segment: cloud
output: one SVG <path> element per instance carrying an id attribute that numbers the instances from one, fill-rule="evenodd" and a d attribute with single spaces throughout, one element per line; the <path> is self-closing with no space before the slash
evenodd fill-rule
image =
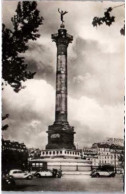
<path id="1" fill-rule="evenodd" d="M 101 141 L 105 140 L 106 137 L 119 137 L 123 138 L 124 131 L 124 122 L 123 118 L 124 112 L 124 107 L 122 104 L 113 106 L 103 105 L 105 106 L 100 106 L 95 99 L 89 98 L 84 96 L 79 99 L 75 99 L 69 98 L 69 118 L 70 122 L 75 128 L 76 133 L 77 133 L 75 137 L 76 142 L 78 142 L 81 147 L 84 145 L 91 145 L 91 142 Z"/>
<path id="2" fill-rule="evenodd" d="M 54 109 L 55 99 L 55 92 L 52 86 L 48 84 L 45 80 L 29 80 L 27 83 L 27 88 L 23 90 L 18 94 L 14 93 L 10 87 L 7 87 L 3 93 L 3 99 L 4 97 L 3 105 L 6 109 L 7 114 L 9 111 L 10 116 L 8 120 L 9 129 L 3 133 L 4 138 L 14 140 L 18 140 L 19 142 L 23 142 L 29 147 L 37 147 L 44 148 L 47 143 L 47 136 L 46 132 L 49 125 L 53 124 L 54 120 L 54 115 L 55 107 Z M 106 105 L 104 106 L 100 106 L 95 99 L 83 96 L 79 99 L 69 97 L 68 104 L 68 120 L 70 124 L 75 127 L 75 133 L 76 131 L 75 140 L 75 144 L 79 143 L 79 146 L 90 145 L 94 142 L 102 140 L 106 137 L 123 137 L 123 113 L 123 105 L 110 106 Z M 9 93 L 9 98 L 7 97 Z"/>
<path id="3" fill-rule="evenodd" d="M 36 146 L 38 145 L 38 141 L 33 141 L 34 137 L 38 138 L 38 139 L 42 138 L 42 143 L 41 145 L 39 140 L 39 144 L 41 148 L 45 143 L 47 139 L 46 132 L 48 128 L 48 125 L 52 124 L 54 120 L 54 109 L 55 95 L 54 90 L 51 85 L 50 85 L 44 80 L 31 80 L 27 81 L 27 88 L 19 92 L 18 94 L 13 92 L 12 88 L 8 87 L 4 90 L 3 95 L 3 106 L 4 112 L 11 114 L 8 120 L 9 128 L 5 133 L 4 131 L 4 137 L 6 138 L 13 139 L 17 139 L 18 141 L 22 141 L 31 146 Z M 27 143 L 27 138 L 29 138 L 28 142 Z"/>
<path id="4" fill-rule="evenodd" d="M 47 42 L 43 44 L 43 41 L 42 43 L 35 41 L 37 42 L 30 41 L 29 44 L 29 48 L 26 52 L 25 54 L 21 54 L 25 59 L 25 61 L 28 65 L 28 70 L 30 70 L 32 72 L 36 72 L 35 77 L 33 78 L 38 79 L 44 79 L 48 82 L 52 84 L 54 87 L 55 83 L 55 72 L 56 64 L 54 63 L 55 59 L 54 58 L 55 55 L 52 54 L 52 51 L 48 46 Z"/>
<path id="5" fill-rule="evenodd" d="M 112 53 L 108 52 L 105 51 L 101 44 L 96 41 L 92 40 L 85 40 L 79 37 L 78 37 L 75 42 L 73 46 L 73 52 L 70 57 L 69 62 L 69 82 L 70 94 L 75 97 L 88 96 L 92 98 L 95 98 L 99 103 L 106 104 L 114 104 L 121 103 L 123 102 L 124 92 L 124 65 L 123 67 L 124 62 L 122 59 L 124 53 L 120 52 L 120 51 Z"/>

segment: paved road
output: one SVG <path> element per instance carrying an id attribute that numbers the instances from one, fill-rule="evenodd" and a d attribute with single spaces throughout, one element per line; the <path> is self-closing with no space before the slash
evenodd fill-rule
<path id="1" fill-rule="evenodd" d="M 121 176 L 119 176 L 112 178 L 92 178 L 88 175 L 65 175 L 61 178 L 35 178 L 32 180 L 16 180 L 16 185 L 17 183 L 16 190 L 17 191 L 78 191 L 97 192 L 122 192 L 123 190 L 123 180 Z"/>

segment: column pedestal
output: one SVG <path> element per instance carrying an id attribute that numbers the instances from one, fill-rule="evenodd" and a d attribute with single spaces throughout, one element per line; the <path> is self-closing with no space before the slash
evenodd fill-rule
<path id="1" fill-rule="evenodd" d="M 48 136 L 48 144 L 46 145 L 46 149 L 61 149 L 65 148 L 66 149 L 70 149 L 74 150 L 76 149 L 74 143 L 73 145 L 74 140 L 74 136 L 75 132 L 74 131 L 74 127 L 69 126 L 69 124 L 67 123 L 63 123 L 59 124 L 55 123 L 54 124 L 48 127 L 48 132 L 47 130 Z"/>

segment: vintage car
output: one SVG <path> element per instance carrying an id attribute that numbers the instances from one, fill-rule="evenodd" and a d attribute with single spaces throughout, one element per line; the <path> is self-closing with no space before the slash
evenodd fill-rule
<path id="1" fill-rule="evenodd" d="M 99 166 L 101 167 L 97 167 L 99 168 L 97 169 L 92 170 L 91 175 L 90 173 L 91 177 L 114 177 L 115 175 L 115 173 L 114 168 L 113 168 L 109 166 Z"/>
<path id="2" fill-rule="evenodd" d="M 33 177 L 31 173 L 27 172 L 17 169 L 12 169 L 14 170 L 10 170 L 9 175 L 9 177 L 11 177 L 15 179 L 27 179 L 31 180 Z"/>
<path id="3" fill-rule="evenodd" d="M 35 176 L 39 178 L 44 177 L 52 177 L 57 178 L 55 177 L 60 178 L 61 178 L 62 174 L 63 173 L 59 170 L 55 169 L 51 170 L 44 170 L 36 172 Z"/>
<path id="4" fill-rule="evenodd" d="M 114 177 L 115 176 L 115 172 L 106 171 L 96 170 L 97 171 L 92 171 L 91 176 L 92 177 Z"/>

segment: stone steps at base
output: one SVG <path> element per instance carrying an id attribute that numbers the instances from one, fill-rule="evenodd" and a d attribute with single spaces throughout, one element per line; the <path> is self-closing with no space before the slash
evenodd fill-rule
<path id="1" fill-rule="evenodd" d="M 88 172 L 84 171 L 63 171 L 62 174 L 65 175 L 90 175 L 91 171 L 86 171 Z"/>

